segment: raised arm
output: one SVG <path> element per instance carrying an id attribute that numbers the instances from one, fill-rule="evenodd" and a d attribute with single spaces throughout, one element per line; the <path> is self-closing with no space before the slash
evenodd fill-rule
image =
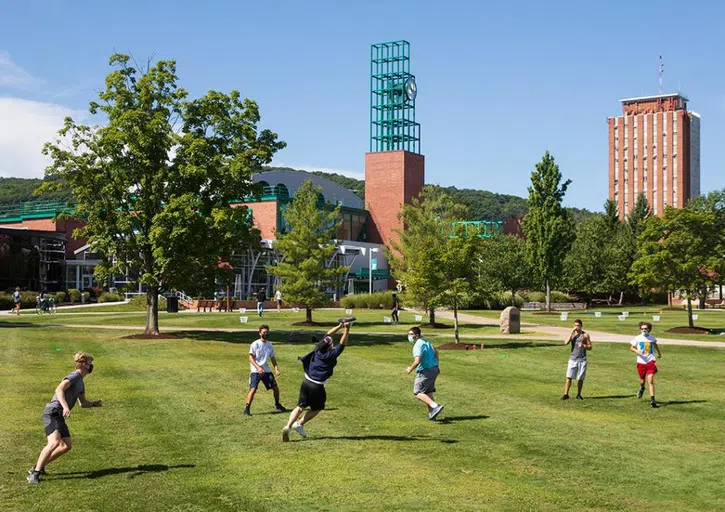
<path id="1" fill-rule="evenodd" d="M 328 336 L 332 336 L 335 334 L 342 328 L 344 324 L 342 323 L 341 323 L 336 326 L 330 329 L 326 334 Z M 347 328 L 349 329 L 349 324 L 347 324 Z"/>
<path id="2" fill-rule="evenodd" d="M 344 325 L 344 331 L 340 341 L 340 344 L 345 345 L 348 339 L 350 331 L 350 323 L 347 323 L 343 324 L 339 324 L 341 325 L 337 327 L 339 331 L 339 327 L 343 327 Z"/>

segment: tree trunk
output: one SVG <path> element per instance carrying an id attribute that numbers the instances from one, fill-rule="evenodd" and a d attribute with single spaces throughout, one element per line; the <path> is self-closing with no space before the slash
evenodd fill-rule
<path id="1" fill-rule="evenodd" d="M 149 287 L 146 292 L 147 304 L 147 321 L 144 333 L 146 335 L 159 335 L 158 316 L 158 287 Z"/>
<path id="2" fill-rule="evenodd" d="M 312 310 L 310 307 L 306 307 L 306 323 L 312 323 Z"/>
<path id="3" fill-rule="evenodd" d="M 458 312 L 457 301 L 455 297 L 453 301 L 454 317 L 454 333 L 455 343 L 458 344 L 459 342 L 459 331 Z"/>
<path id="4" fill-rule="evenodd" d="M 723 299 L 723 286 L 721 283 L 719 286 L 719 300 L 722 301 Z"/>
<path id="5" fill-rule="evenodd" d="M 429 310 L 429 318 L 430 324 L 431 326 L 435 325 L 435 308 L 433 307 L 432 306 Z"/>
<path id="6" fill-rule="evenodd" d="M 692 306 L 690 296 L 688 293 L 687 300 L 687 304 L 688 320 L 688 324 L 690 328 L 694 328 L 694 324 L 692 314 Z"/>
<path id="7" fill-rule="evenodd" d="M 547 278 L 546 285 L 546 297 L 545 302 L 546 300 L 545 309 L 546 307 L 546 312 L 549 313 L 551 312 L 551 304 L 550 289 L 550 285 L 548 280 Z"/>
<path id="8" fill-rule="evenodd" d="M 511 305 L 511 306 L 515 307 L 515 296 L 516 290 L 512 289 L 511 292 L 512 292 Z"/>
<path id="9" fill-rule="evenodd" d="M 672 306 L 672 294 L 669 290 L 667 293 L 668 308 Z"/>
<path id="10" fill-rule="evenodd" d="M 704 287 L 700 295 L 699 300 L 699 309 L 703 310 L 706 309 L 706 301 L 708 289 L 706 288 L 708 287 Z"/>
<path id="11" fill-rule="evenodd" d="M 624 292 L 625 291 L 620 291 L 620 296 L 618 304 L 620 307 L 623 304 Z"/>

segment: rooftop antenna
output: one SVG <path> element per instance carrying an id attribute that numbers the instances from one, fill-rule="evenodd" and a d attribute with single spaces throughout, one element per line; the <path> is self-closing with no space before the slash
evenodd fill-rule
<path id="1" fill-rule="evenodd" d="M 662 95 L 663 93 L 663 79 L 664 67 L 663 62 L 662 55 L 659 56 L 658 78 L 659 94 Z"/>

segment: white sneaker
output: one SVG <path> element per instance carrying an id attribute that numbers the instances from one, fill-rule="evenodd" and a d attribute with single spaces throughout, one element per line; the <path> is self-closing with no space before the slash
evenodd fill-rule
<path id="1" fill-rule="evenodd" d="M 303 425 L 299 425 L 296 421 L 292 426 L 292 427 L 301 437 L 306 438 L 307 434 L 303 427 Z"/>

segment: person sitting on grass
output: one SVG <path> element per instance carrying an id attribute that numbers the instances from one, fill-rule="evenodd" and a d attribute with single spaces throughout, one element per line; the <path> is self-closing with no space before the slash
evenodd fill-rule
<path id="1" fill-rule="evenodd" d="M 298 403 L 291 413 L 288 421 L 282 432 L 282 440 L 288 443 L 290 429 L 294 430 L 304 438 L 308 436 L 303 426 L 315 417 L 325 408 L 326 400 L 325 384 L 332 375 L 338 359 L 344 349 L 349 336 L 352 319 L 341 319 L 339 324 L 327 332 L 323 339 L 316 345 L 313 351 L 298 359 L 303 363 L 304 377 L 300 389 Z M 344 331 L 339 344 L 335 347 L 333 336 L 344 327 Z M 307 407 L 311 408 L 303 418 L 298 420 L 303 411 Z"/>
<path id="2" fill-rule="evenodd" d="M 435 385 L 437 377 L 440 374 L 438 350 L 427 340 L 421 337 L 421 331 L 419 327 L 412 327 L 408 333 L 408 341 L 414 343 L 413 352 L 414 362 L 405 370 L 408 375 L 414 370 L 416 371 L 416 376 L 413 389 L 413 395 L 427 405 L 429 413 L 429 420 L 434 420 L 443 409 L 444 406 L 435 402 L 433 394 L 436 390 Z"/>
<path id="3" fill-rule="evenodd" d="M 102 406 L 102 400 L 88 401 L 85 394 L 84 378 L 93 371 L 93 356 L 84 352 L 74 354 L 74 371 L 64 377 L 60 384 L 56 388 L 54 396 L 46 406 L 41 416 L 47 438 L 47 444 L 42 450 L 36 463 L 28 472 L 27 481 L 31 484 L 39 484 L 41 475 L 45 475 L 45 469 L 46 465 L 71 450 L 71 436 L 65 420 L 70 417 L 72 409 L 78 400 L 83 408 Z"/>
<path id="4" fill-rule="evenodd" d="M 636 395 L 638 399 L 643 396 L 645 389 L 645 378 L 649 384 L 650 402 L 651 407 L 658 408 L 659 406 L 656 401 L 655 396 L 654 376 L 658 371 L 656 363 L 656 358 L 661 358 L 662 355 L 656 339 L 651 333 L 652 328 L 652 324 L 648 322 L 640 322 L 639 325 L 641 333 L 632 340 L 630 344 L 629 350 L 637 354 L 637 366 L 640 382 L 640 387 Z M 655 350 L 658 355 L 655 357 Z"/>
<path id="5" fill-rule="evenodd" d="M 249 390 L 244 411 L 244 415 L 251 416 L 250 408 L 258 387 L 260 381 L 263 382 L 267 390 L 272 389 L 274 394 L 275 408 L 278 412 L 289 412 L 280 402 L 280 395 L 279 388 L 269 366 L 268 361 L 272 362 L 277 377 L 281 374 L 275 356 L 275 352 L 272 343 L 268 341 L 269 331 L 269 326 L 264 324 L 259 326 L 259 338 L 251 344 L 249 352 L 250 371 Z"/>

